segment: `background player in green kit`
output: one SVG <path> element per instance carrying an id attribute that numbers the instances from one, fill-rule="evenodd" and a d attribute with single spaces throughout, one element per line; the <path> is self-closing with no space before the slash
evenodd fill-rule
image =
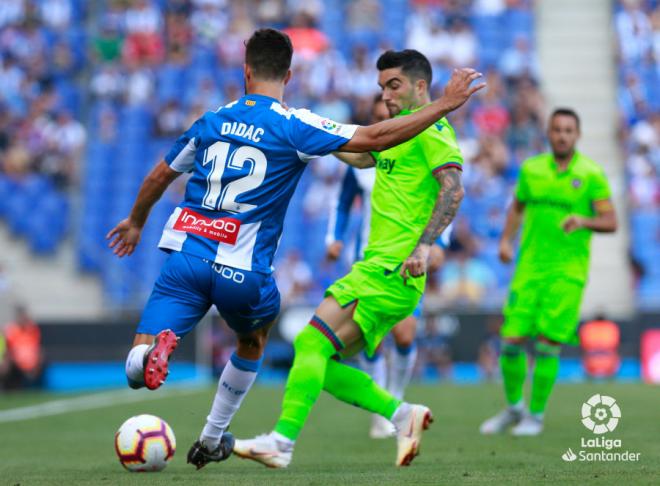
<path id="1" fill-rule="evenodd" d="M 428 407 L 402 402 L 380 387 L 365 373 L 333 359 L 337 354 L 350 355 L 364 348 L 371 354 L 391 328 L 413 312 L 424 290 L 426 269 L 430 249 L 438 236 L 452 221 L 463 197 L 461 178 L 462 158 L 452 128 L 444 117 L 417 136 L 397 146 L 379 153 L 341 155 L 355 166 L 376 166 L 376 179 L 371 198 L 372 212 L 369 238 L 363 260 L 354 264 L 350 273 L 330 286 L 310 323 L 294 341 L 295 359 L 288 379 L 280 417 L 273 432 L 250 440 L 237 440 L 233 451 L 238 455 L 255 460 L 271 467 L 285 467 L 290 463 L 294 444 L 322 388 L 341 400 L 378 414 L 391 421 L 397 429 L 397 465 L 408 465 L 417 454 L 422 433 L 433 419 Z M 388 51 L 379 58 L 377 65 L 383 98 L 392 116 L 404 116 L 430 102 L 431 65 L 422 54 L 412 49 L 398 52 Z M 471 88 L 477 91 L 484 84 Z"/>
<path id="2" fill-rule="evenodd" d="M 522 222 L 522 233 L 516 269 L 504 311 L 505 321 L 501 330 L 502 344 L 500 362 L 508 408 L 483 423 L 480 430 L 484 434 L 500 433 L 513 426 L 513 435 L 538 435 L 543 429 L 543 414 L 559 369 L 560 345 L 575 342 L 581 300 L 588 273 L 591 232 L 614 232 L 617 226 L 616 215 L 610 199 L 610 190 L 603 168 L 574 149 L 580 133 L 579 117 L 572 109 L 556 109 L 549 119 L 548 137 L 553 153 L 540 154 L 525 161 L 522 166 L 512 205 L 509 210 L 499 248 L 500 258 L 505 263 L 513 259 L 513 243 Z M 534 339 L 534 365 L 529 413 L 524 412 L 523 387 L 527 372 L 527 357 L 523 346 L 528 339 Z"/>

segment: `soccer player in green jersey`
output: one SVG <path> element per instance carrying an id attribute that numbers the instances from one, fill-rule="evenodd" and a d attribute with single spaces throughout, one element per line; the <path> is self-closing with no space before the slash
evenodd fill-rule
<path id="1" fill-rule="evenodd" d="M 371 198 L 372 213 L 369 237 L 363 260 L 354 264 L 350 273 L 330 286 L 310 323 L 294 340 L 295 358 L 288 379 L 280 417 L 272 433 L 249 440 L 237 440 L 233 450 L 237 455 L 255 460 L 271 467 L 285 467 L 290 463 L 294 444 L 320 391 L 324 390 L 341 400 L 378 414 L 391 421 L 397 429 L 397 466 L 409 465 L 418 452 L 422 433 L 432 421 L 431 411 L 427 407 L 403 402 L 376 384 L 370 376 L 333 358 L 350 355 L 364 348 L 371 355 L 384 336 L 400 321 L 412 314 L 424 290 L 426 269 L 430 250 L 437 237 L 452 221 L 463 197 L 461 178 L 462 159 L 453 129 L 446 119 L 442 118 L 417 136 L 397 146 L 377 153 L 343 154 L 341 158 L 357 166 L 376 166 L 376 179 Z M 408 116 L 430 102 L 431 65 L 422 54 L 412 49 L 398 52 L 388 51 L 379 58 L 377 65 L 383 98 L 391 115 L 395 118 Z"/>
<path id="2" fill-rule="evenodd" d="M 610 199 L 610 188 L 602 168 L 575 149 L 580 133 L 580 122 L 577 114 L 571 109 L 556 109 L 550 117 L 548 135 L 552 151 L 528 159 L 522 165 L 513 201 L 508 213 L 499 248 L 500 259 L 507 264 L 514 257 L 513 242 L 522 223 L 522 233 L 515 274 L 511 283 L 509 297 L 504 309 L 505 322 L 501 330 L 502 344 L 500 363 L 508 408 L 483 423 L 480 429 L 483 434 L 501 433 L 511 426 L 513 435 L 536 435 L 542 432 L 544 411 L 558 372 L 561 345 L 575 342 L 581 300 L 588 273 L 591 234 L 595 232 L 614 232 L 617 226 L 616 215 Z M 527 357 L 524 347 L 527 340 L 534 340 L 534 365 L 529 413 L 524 410 L 523 387 L 527 372 Z"/>

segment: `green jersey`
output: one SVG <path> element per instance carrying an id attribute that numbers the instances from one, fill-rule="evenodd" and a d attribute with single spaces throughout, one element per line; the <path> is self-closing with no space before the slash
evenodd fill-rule
<path id="1" fill-rule="evenodd" d="M 595 214 L 593 202 L 610 198 L 610 188 L 602 167 L 576 151 L 565 172 L 560 172 L 552 154 L 541 154 L 527 160 L 523 163 L 515 192 L 516 199 L 525 204 L 521 241 L 516 271 L 516 278 L 529 279 L 555 276 L 582 281 L 587 280 L 590 250 L 591 229 L 580 229 L 567 234 L 562 228 L 562 224 L 570 214 L 591 217 Z"/>
<path id="2" fill-rule="evenodd" d="M 379 265 L 388 270 L 394 270 L 411 254 L 428 223 L 438 195 L 439 185 L 433 174 L 448 167 L 462 168 L 463 159 L 458 146 L 454 130 L 447 120 L 443 118 L 417 136 L 397 146 L 379 153 L 373 153 L 376 160 L 376 176 L 371 198 L 371 218 L 369 238 L 365 253 L 365 261 Z M 410 279 L 417 289 L 423 292 L 425 282 L 424 278 Z M 408 115 L 411 111 L 402 111 L 398 116 Z"/>

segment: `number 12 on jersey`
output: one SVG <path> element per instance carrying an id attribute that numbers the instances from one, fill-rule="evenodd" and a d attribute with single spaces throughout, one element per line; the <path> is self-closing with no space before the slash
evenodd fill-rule
<path id="1" fill-rule="evenodd" d="M 263 152 L 256 148 L 246 145 L 238 147 L 230 155 L 231 143 L 218 141 L 209 147 L 204 154 L 203 167 L 211 163 L 211 168 L 207 176 L 207 189 L 203 199 L 203 207 L 212 210 L 221 210 L 238 213 L 246 212 L 255 208 L 252 204 L 236 202 L 236 198 L 241 194 L 256 188 L 260 186 L 265 178 L 267 166 L 267 159 Z M 222 180 L 225 171 L 242 171 L 246 164 L 250 164 L 250 172 L 242 177 L 228 182 L 223 187 Z"/>

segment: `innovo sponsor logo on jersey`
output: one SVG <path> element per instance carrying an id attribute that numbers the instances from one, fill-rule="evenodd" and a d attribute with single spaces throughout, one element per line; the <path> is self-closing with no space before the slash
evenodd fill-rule
<path id="1" fill-rule="evenodd" d="M 230 245 L 235 245 L 238 235 L 241 223 L 239 219 L 225 217 L 223 218 L 212 219 L 186 208 L 184 208 L 178 218 L 174 225 L 175 230 L 187 232 L 201 236 Z"/>

